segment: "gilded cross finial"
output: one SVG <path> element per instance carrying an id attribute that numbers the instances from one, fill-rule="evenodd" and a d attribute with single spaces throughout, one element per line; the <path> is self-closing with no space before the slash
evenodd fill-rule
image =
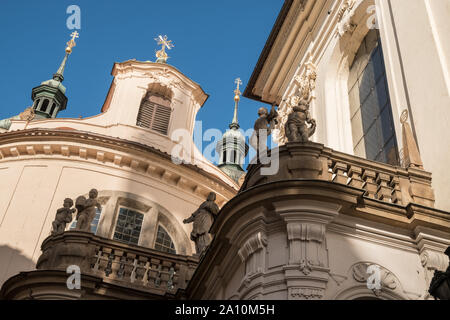
<path id="1" fill-rule="evenodd" d="M 235 94 L 234 101 L 235 99 L 235 104 L 234 115 L 232 123 L 230 125 L 230 129 L 236 128 L 234 129 L 239 129 L 238 118 L 238 104 L 240 100 L 240 94 L 241 96 L 240 87 L 242 84 L 242 82 L 240 78 L 238 78 L 235 80 L 236 88 L 234 92 Z"/>
<path id="2" fill-rule="evenodd" d="M 66 53 L 69 54 L 73 53 L 72 52 L 72 48 L 76 46 L 76 44 L 75 39 L 79 38 L 79 33 L 76 31 L 74 31 L 71 35 L 72 39 L 68 42 L 67 43 Z"/>
<path id="3" fill-rule="evenodd" d="M 165 50 L 167 49 L 170 50 L 174 47 L 174 45 L 171 40 L 168 40 L 168 38 L 165 34 L 164 36 L 160 35 L 156 38 L 153 40 L 157 41 L 157 44 L 162 46 L 161 50 L 158 50 L 156 53 L 157 61 L 155 62 L 161 62 L 165 63 L 169 57 L 168 56 Z"/>
<path id="4" fill-rule="evenodd" d="M 238 78 L 235 81 L 235 85 L 236 83 L 237 87 L 235 91 L 236 95 L 240 95 L 241 94 L 240 89 L 241 84 L 242 86 L 242 82 L 240 78 Z"/>

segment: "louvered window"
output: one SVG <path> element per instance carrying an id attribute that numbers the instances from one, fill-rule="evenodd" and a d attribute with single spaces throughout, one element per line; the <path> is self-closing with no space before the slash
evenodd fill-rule
<path id="1" fill-rule="evenodd" d="M 137 119 L 137 126 L 151 129 L 167 136 L 168 130 L 171 114 L 170 101 L 165 98 L 153 95 L 147 95 L 143 100 L 140 107 Z"/>

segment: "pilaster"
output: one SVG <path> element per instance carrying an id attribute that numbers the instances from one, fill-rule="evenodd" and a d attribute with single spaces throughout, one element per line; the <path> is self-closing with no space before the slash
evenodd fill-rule
<path id="1" fill-rule="evenodd" d="M 329 280 L 329 267 L 328 254 L 326 242 L 326 234 L 327 226 L 338 216 L 341 206 L 337 204 L 323 202 L 312 200 L 302 200 L 298 200 L 282 201 L 274 203 L 276 213 L 282 217 L 286 224 L 287 232 L 289 243 L 289 262 L 284 268 L 289 300 L 300 300 L 319 299 L 323 298 L 326 287 Z"/>

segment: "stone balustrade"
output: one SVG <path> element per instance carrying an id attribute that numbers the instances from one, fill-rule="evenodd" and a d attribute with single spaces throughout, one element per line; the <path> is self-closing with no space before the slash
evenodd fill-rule
<path id="1" fill-rule="evenodd" d="M 310 142 L 305 144 L 297 143 L 289 143 L 271 151 L 268 155 L 272 162 L 267 164 L 253 164 L 249 166 L 246 180 L 242 186 L 240 192 L 260 184 L 284 180 L 302 179 L 327 181 L 355 188 L 364 190 L 364 197 L 380 201 L 405 206 L 412 203 L 434 208 L 434 192 L 431 186 L 431 173 L 427 172 L 422 169 L 414 167 L 405 168 L 372 161 L 333 150 L 322 145 Z M 272 175 L 263 175 L 261 168 L 274 166 L 273 161 L 278 161 L 279 168 L 277 173 Z"/>
<path id="2" fill-rule="evenodd" d="M 47 238 L 42 245 L 42 254 L 37 263 L 37 270 L 65 270 L 72 265 L 79 266 L 82 274 L 97 276 L 112 284 L 134 288 L 140 290 L 145 290 L 159 295 L 176 294 L 178 289 L 185 289 L 198 264 L 198 259 L 194 257 L 165 253 L 152 249 L 129 245 L 116 241 L 99 237 L 87 232 L 70 231 L 63 234 Z"/>

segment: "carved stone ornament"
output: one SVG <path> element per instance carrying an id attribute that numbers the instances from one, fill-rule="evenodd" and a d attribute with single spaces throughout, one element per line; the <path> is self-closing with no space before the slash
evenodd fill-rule
<path id="1" fill-rule="evenodd" d="M 290 298 L 297 300 L 317 300 L 323 298 L 324 294 L 324 290 L 315 288 L 297 288 L 293 287 L 295 288 L 290 288 L 289 291 Z"/>
<path id="2" fill-rule="evenodd" d="M 339 10 L 338 15 L 338 29 L 337 29 L 340 36 L 342 36 L 346 33 L 348 32 L 352 32 L 355 30 L 356 26 L 357 25 L 353 24 L 352 19 L 355 13 L 355 8 L 356 0 L 345 0 Z"/>
<path id="3" fill-rule="evenodd" d="M 353 278 L 358 282 L 363 283 L 368 283 L 369 278 L 372 276 L 372 273 L 368 273 L 368 267 L 374 266 L 380 270 L 379 278 L 380 282 L 380 288 L 378 289 L 376 288 L 372 289 L 375 295 L 379 296 L 382 290 L 385 289 L 394 290 L 398 287 L 398 283 L 396 277 L 388 270 L 378 265 L 364 262 L 365 263 L 359 263 L 353 266 L 352 271 Z"/>
<path id="4" fill-rule="evenodd" d="M 308 260 L 302 260 L 299 267 L 300 271 L 305 275 L 309 275 L 312 271 L 311 266 L 312 266 L 312 262 Z"/>
<path id="5" fill-rule="evenodd" d="M 167 69 L 164 69 L 164 70 L 156 72 L 150 72 L 145 74 L 148 78 L 153 80 L 154 82 L 163 84 L 164 85 L 171 89 L 175 88 L 180 89 L 182 90 L 183 88 L 181 81 L 173 79 L 169 76 L 169 73 Z"/>
<path id="6" fill-rule="evenodd" d="M 30 107 L 26 109 L 21 113 L 19 115 L 20 120 L 31 121 L 35 119 L 35 112 L 33 108 L 31 107 Z"/>
<path id="7" fill-rule="evenodd" d="M 316 127 L 316 121 L 310 116 L 310 107 L 312 102 L 315 98 L 314 94 L 316 87 L 317 69 L 311 60 L 305 64 L 305 68 L 302 75 L 298 75 L 294 77 L 294 82 L 297 88 L 294 94 L 285 100 L 284 101 L 285 103 L 279 111 L 279 126 L 276 127 L 280 130 L 277 138 L 281 144 L 288 142 L 307 142 L 311 136 L 315 133 Z"/>

